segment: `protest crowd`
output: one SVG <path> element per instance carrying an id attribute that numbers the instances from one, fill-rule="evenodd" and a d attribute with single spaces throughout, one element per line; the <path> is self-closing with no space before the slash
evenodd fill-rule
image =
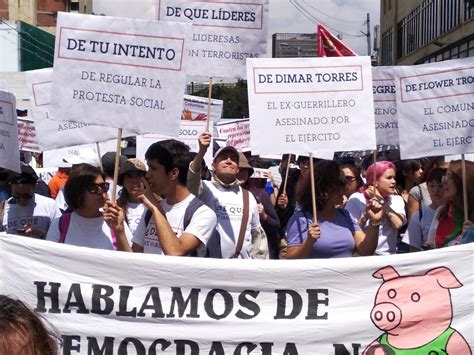
<path id="1" fill-rule="evenodd" d="M 212 77 L 230 69 L 218 61 L 209 73 L 209 98 L 193 120 L 198 100 L 176 94 L 187 80 L 183 65 L 192 25 L 158 21 L 138 21 L 136 44 L 126 44 L 121 29 L 135 26 L 135 20 L 92 16 L 83 24 L 81 16 L 60 13 L 57 26 L 64 31 L 55 44 L 64 52 L 56 56 L 53 68 L 27 73 L 39 146 L 33 164 L 24 151 L 6 152 L 14 145 L 0 143 L 0 242 L 8 244 L 10 240 L 28 240 L 58 254 L 63 247 L 79 256 L 85 250 L 103 251 L 114 258 L 131 257 L 137 262 L 158 260 L 176 263 L 213 259 L 213 268 L 227 270 L 222 259 L 257 259 L 255 266 L 277 264 L 276 268 L 290 268 L 300 263 L 292 259 L 337 259 L 360 261 L 372 267 L 381 260 L 394 260 L 393 254 L 419 255 L 474 242 L 474 163 L 463 155 L 472 152 L 472 120 L 461 120 L 469 109 L 423 108 L 423 114 L 414 111 L 418 101 L 472 96 L 472 73 L 464 80 L 438 79 L 445 87 L 430 87 L 401 81 L 411 77 L 460 75 L 472 69 L 472 61 L 428 67 L 432 72 L 413 75 L 408 66 L 390 72 L 390 99 L 379 102 L 396 102 L 399 118 L 386 115 L 380 121 L 393 119 L 393 124 L 376 131 L 374 111 L 376 88 L 377 74 L 368 57 L 356 57 L 352 51 L 333 63 L 322 57 L 307 67 L 303 62 L 254 57 L 231 49 L 190 59 L 194 71 L 198 61 L 212 58 L 237 60 L 239 76 L 247 69 L 249 106 L 248 145 L 244 147 L 235 127 L 227 128 L 221 112 L 212 118 Z M 26 354 L 55 354 L 56 338 L 25 302 L 0 295 L 0 353 L 19 352 L 21 342 Z M 454 145 L 454 133 L 444 132 L 441 139 L 430 125 L 419 125 L 420 143 L 412 142 L 415 135 L 402 127 L 421 115 L 447 120 L 466 137 Z M 317 295 L 329 293 L 322 287 L 304 290 L 308 295 L 308 319 L 323 319 L 317 308 L 329 305 Z M 75 147 L 76 153 L 55 156 L 54 174 L 45 180 L 40 163 L 47 150 Z M 51 297 L 51 308 L 57 307 L 60 283 L 49 282 L 50 292 L 45 291 L 46 281 L 34 281 L 37 299 Z M 115 280 L 120 290 L 118 317 L 138 316 L 136 307 L 127 312 L 128 293 L 134 288 Z M 111 40 L 97 52 L 94 33 L 89 42 L 74 37 L 75 26 L 90 26 L 92 32 Z M 209 305 L 218 291 L 227 305 L 226 293 L 209 279 L 211 286 L 203 308 L 214 322 L 230 315 L 218 315 Z M 86 313 L 79 282 L 70 288 L 63 314 L 75 307 Z M 141 154 L 120 151 L 126 136 L 149 141 Z M 290 320 L 284 309 L 289 293 L 296 303 L 296 290 L 273 291 L 277 295 L 277 315 Z M 369 275 L 387 282 L 402 277 L 389 265 Z M 94 284 L 108 290 L 90 297 L 93 308 L 112 294 L 114 287 Z M 152 286 L 139 314 L 154 308 L 146 303 L 160 298 Z M 231 21 L 267 21 L 265 16 L 243 16 L 246 12 L 231 17 Z M 99 143 L 116 138 L 118 148 L 100 153 Z M 436 282 L 444 290 L 463 286 L 454 276 L 448 283 Z M 15 103 L 14 94 L 1 90 L 0 102 Z M 122 82 L 106 71 L 124 70 Z M 193 317 L 194 302 L 189 302 L 191 316 L 179 309 L 179 317 Z M 372 319 L 377 328 L 384 329 L 376 311 Z M 181 282 L 193 290 L 185 303 L 202 290 Z M 53 83 L 42 93 L 33 91 L 46 82 Z M 454 338 L 464 350 L 468 342 L 461 336 Z M 237 320 L 253 318 L 244 312 L 237 311 Z M 193 38 L 210 39 L 210 34 L 195 34 Z M 245 287 L 230 276 L 232 287 Z M 437 277 L 448 275 L 448 268 L 438 271 Z M 86 64 L 79 71 L 74 59 Z M 247 298 L 238 296 L 240 302 L 253 303 Z M 103 267 L 101 259 L 90 269 Z M 113 120 L 106 121 L 111 106 Z M 254 261 L 238 260 L 240 266 Z M 375 346 L 385 340 L 381 337 L 374 341 Z M 48 104 L 38 104 L 44 95 Z M 78 127 L 68 126 L 69 122 L 77 122 Z M 175 317 L 172 304 L 169 318 Z M 256 295 L 261 291 L 243 290 Z M 406 95 L 395 96 L 396 89 Z M 438 337 L 429 335 L 427 343 Z M 456 104 L 443 102 L 445 108 Z"/>

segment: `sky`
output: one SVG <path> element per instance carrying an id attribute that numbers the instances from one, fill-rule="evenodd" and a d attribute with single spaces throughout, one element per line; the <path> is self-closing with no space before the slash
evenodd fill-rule
<path id="1" fill-rule="evenodd" d="M 312 33 L 316 32 L 316 24 L 320 23 L 326 26 L 328 30 L 335 34 L 339 33 L 333 29 L 343 32 L 343 42 L 345 43 L 359 55 L 367 55 L 367 40 L 365 36 L 361 37 L 354 37 L 346 35 L 362 35 L 360 31 L 366 32 L 366 21 L 367 13 L 370 13 L 370 29 L 372 36 L 371 46 L 373 47 L 373 33 L 374 26 L 379 24 L 380 20 L 380 0 L 374 0 L 274 0 L 269 0 L 270 5 L 269 14 L 269 22 L 268 33 L 270 38 L 273 33 L 283 32 L 308 33 Z M 307 16 L 303 15 L 295 6 L 302 7 L 304 11 L 308 12 Z"/>

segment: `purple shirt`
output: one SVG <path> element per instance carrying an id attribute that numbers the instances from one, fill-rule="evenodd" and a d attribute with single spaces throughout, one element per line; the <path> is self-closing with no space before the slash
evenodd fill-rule
<path id="1" fill-rule="evenodd" d="M 335 222 L 317 219 L 321 230 L 321 237 L 314 243 L 310 258 L 328 258 L 351 257 L 355 247 L 353 232 L 361 230 L 356 220 L 352 218 L 348 211 L 340 207 L 336 211 L 336 215 Z M 312 216 L 302 211 L 296 211 L 288 222 L 286 238 L 288 242 L 288 247 L 298 246 L 301 245 L 308 235 L 308 228 L 312 223 Z"/>

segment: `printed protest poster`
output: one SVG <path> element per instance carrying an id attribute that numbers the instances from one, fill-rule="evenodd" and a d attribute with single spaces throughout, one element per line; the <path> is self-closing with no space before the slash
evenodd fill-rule
<path id="1" fill-rule="evenodd" d="M 186 82 L 185 59 L 192 26 L 188 24 L 174 23 L 63 13 L 59 13 L 56 36 L 56 47 L 51 98 L 51 119 L 58 120 L 65 118 L 69 121 L 101 125 L 129 130 L 137 134 L 156 133 L 177 136 L 179 129 L 179 121 Z"/>
<path id="2" fill-rule="evenodd" d="M 208 99 L 190 95 L 185 95 L 184 98 L 179 133 L 178 140 L 188 145 L 192 152 L 198 152 L 199 148 L 198 137 L 206 130 L 208 109 Z M 158 141 L 173 138 L 156 134 L 148 134 L 141 136 L 137 136 L 136 149 L 136 157 L 145 162 L 145 153 L 150 145 Z M 209 130 L 212 130 L 213 123 L 221 118 L 223 107 L 223 100 L 211 99 L 211 104 Z M 204 158 L 208 167 L 212 162 L 212 144 Z"/>
<path id="3" fill-rule="evenodd" d="M 329 58 L 261 59 L 247 59 L 247 73 L 251 135 L 250 143 L 252 151 L 256 154 L 282 154 L 290 152 L 302 154 L 312 152 L 315 157 L 322 157 L 330 155 L 336 151 L 370 150 L 376 147 L 371 65 L 369 57 L 333 57 Z"/>
<path id="4" fill-rule="evenodd" d="M 449 354 L 469 354 L 474 342 L 472 315 L 473 283 L 472 270 L 466 266 L 472 263 L 473 244 L 408 254 L 356 258 L 293 260 L 255 260 L 161 257 L 154 255 L 84 248 L 11 235 L 0 236 L 3 266 L 0 270 L 0 293 L 19 298 L 55 326 L 62 336 L 61 354 L 87 353 L 120 354 L 302 354 L 306 355 L 345 354 L 376 354 L 381 347 L 376 339 L 396 339 L 407 353 L 419 354 L 416 349 L 442 336 Z"/>
<path id="5" fill-rule="evenodd" d="M 117 137 L 117 129 L 109 127 L 95 125 L 68 121 L 52 120 L 50 111 L 51 103 L 52 76 L 53 72 L 53 68 L 48 68 L 25 72 L 35 126 L 37 142 L 41 150 L 45 151 L 91 143 L 95 143 L 110 140 Z M 130 131 L 123 132 L 123 137 L 130 136 Z"/>
<path id="6" fill-rule="evenodd" d="M 18 127 L 16 111 L 16 101 L 15 97 L 12 93 L 4 91 L 0 91 L 0 167 L 8 169 L 13 171 L 20 172 L 20 155 L 18 137 Z"/>
<path id="7" fill-rule="evenodd" d="M 398 134 L 397 106 L 396 103 L 396 89 L 393 70 L 393 67 L 387 66 L 380 67 L 372 67 L 372 73 L 374 105 L 375 122 L 376 138 L 377 144 L 390 145 L 399 145 Z"/>
<path id="8" fill-rule="evenodd" d="M 246 58 L 258 58 L 265 54 L 267 48 L 268 6 L 268 0 L 215 0 L 211 1 L 191 0 L 158 0 L 157 5 L 157 20 L 162 21 L 167 21 L 189 23 L 193 25 L 192 43 L 188 50 L 188 75 L 196 75 L 213 77 L 240 78 L 245 78 Z"/>
<path id="9" fill-rule="evenodd" d="M 225 146 L 233 146 L 237 149 L 243 150 L 249 148 L 250 144 L 250 124 L 249 119 L 226 119 L 221 121 L 215 125 L 215 130 L 217 134 L 217 138 L 225 141 Z"/>
<path id="10" fill-rule="evenodd" d="M 42 152 L 38 145 L 37 140 L 37 136 L 34 122 L 30 119 L 21 118 L 17 117 L 18 125 L 18 131 L 19 149 L 23 151 L 38 152 Z"/>
<path id="11" fill-rule="evenodd" d="M 97 144 L 85 144 L 83 145 L 79 145 L 49 150 L 43 152 L 43 167 L 47 168 L 58 167 L 66 167 L 71 165 L 69 164 L 65 164 L 64 159 L 67 160 L 79 155 L 81 150 L 84 149 L 93 150 L 97 155 L 97 159 L 99 159 L 99 153 L 97 150 Z M 105 141 L 99 143 L 100 156 L 104 155 L 105 153 L 110 151 L 115 152 L 116 148 L 116 139 Z"/>
<path id="12" fill-rule="evenodd" d="M 470 153 L 474 152 L 474 78 L 473 74 L 474 66 L 474 58 L 470 57 L 464 59 L 421 65 L 401 67 L 396 69 L 395 73 L 397 96 L 397 105 L 399 125 L 400 134 L 400 152 L 402 160 L 421 157 Z"/>

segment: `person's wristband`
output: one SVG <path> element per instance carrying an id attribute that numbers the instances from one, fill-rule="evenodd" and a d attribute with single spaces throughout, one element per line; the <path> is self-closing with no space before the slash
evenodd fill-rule
<path id="1" fill-rule="evenodd" d="M 377 228 L 381 225 L 381 221 L 380 220 L 378 221 L 370 221 L 369 224 L 370 227 L 377 227 Z"/>

